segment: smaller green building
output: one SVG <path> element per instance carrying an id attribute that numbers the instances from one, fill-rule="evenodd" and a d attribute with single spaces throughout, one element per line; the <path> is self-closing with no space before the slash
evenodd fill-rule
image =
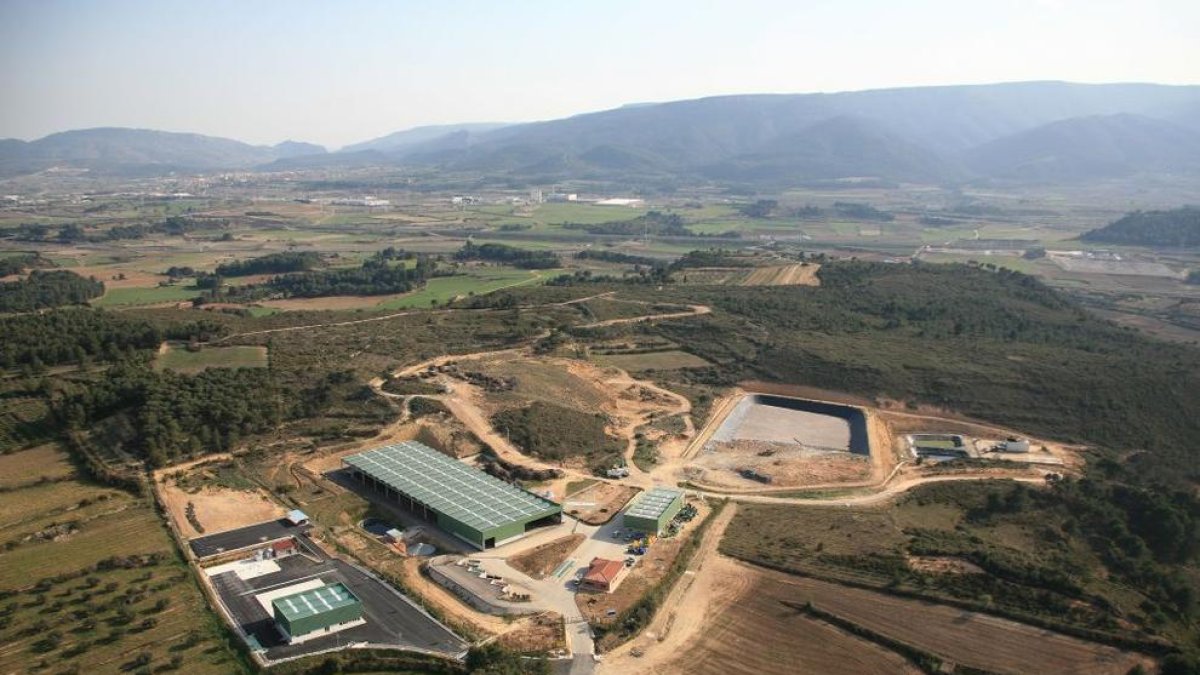
<path id="1" fill-rule="evenodd" d="M 642 494 L 624 511 L 623 522 L 626 528 L 640 531 L 649 534 L 660 535 L 674 517 L 682 509 L 684 493 L 682 491 L 658 487 Z"/>
<path id="2" fill-rule="evenodd" d="M 277 598 L 271 601 L 275 622 L 290 643 L 297 643 L 364 623 L 361 601 L 343 584 L 339 582 Z"/>

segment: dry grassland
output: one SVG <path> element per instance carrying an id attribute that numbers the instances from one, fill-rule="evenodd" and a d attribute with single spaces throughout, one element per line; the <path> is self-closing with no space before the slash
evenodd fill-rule
<path id="1" fill-rule="evenodd" d="M 54 444 L 46 444 L 19 452 L 0 455 L 0 488 L 9 489 L 30 484 L 39 480 L 56 480 L 74 475 L 74 469 L 64 453 Z"/>
<path id="2" fill-rule="evenodd" d="M 818 286 L 820 281 L 816 274 L 819 269 L 819 265 L 813 264 L 794 264 L 788 265 L 756 268 L 739 284 L 743 286 L 774 286 L 793 285 Z"/>

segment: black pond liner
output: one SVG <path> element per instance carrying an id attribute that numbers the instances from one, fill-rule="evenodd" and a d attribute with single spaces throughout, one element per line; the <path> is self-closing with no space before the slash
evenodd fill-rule
<path id="1" fill-rule="evenodd" d="M 870 456 L 870 448 L 865 415 L 859 408 L 844 405 L 764 394 L 753 394 L 750 399 L 756 404 L 825 415 L 843 419 L 849 424 L 850 434 L 849 449 L 851 453 Z"/>

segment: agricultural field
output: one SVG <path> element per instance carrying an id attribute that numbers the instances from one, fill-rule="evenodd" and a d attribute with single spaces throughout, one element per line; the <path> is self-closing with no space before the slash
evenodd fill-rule
<path id="1" fill-rule="evenodd" d="M 753 270 L 740 284 L 747 286 L 815 286 L 820 284 L 817 275 L 820 265 L 803 263 L 789 265 L 760 267 Z"/>
<path id="2" fill-rule="evenodd" d="M 107 289 L 104 295 L 92 301 L 92 305 L 100 307 L 117 307 L 174 303 L 189 301 L 201 294 L 200 289 L 190 286 L 174 285 L 172 286 L 128 287 Z"/>
<path id="3" fill-rule="evenodd" d="M 68 471 L 64 453 L 52 445 L 0 457 L 0 462 L 24 465 L 20 482 L 0 493 L 0 536 L 5 542 L 0 562 L 0 671 L 48 670 L 52 672 L 112 672 L 145 668 L 203 673 L 244 672 L 246 667 L 224 642 L 224 635 L 149 501 L 118 490 L 90 484 Z M 44 472 L 30 469 L 44 465 Z"/>
<path id="4" fill-rule="evenodd" d="M 164 343 L 155 360 L 155 368 L 159 370 L 172 370 L 182 373 L 195 373 L 210 368 L 255 368 L 266 367 L 268 362 L 267 347 L 248 346 L 217 347 L 207 346 L 192 351 L 184 345 Z"/>
<path id="5" fill-rule="evenodd" d="M 731 595 L 719 613 L 715 612 L 704 619 L 702 635 L 676 651 L 676 656 L 669 659 L 662 671 L 723 675 L 727 673 L 748 675 L 808 672 L 836 675 L 885 675 L 898 674 L 913 675 L 922 672 L 900 655 L 823 622 L 812 619 L 782 604 L 772 584 L 760 579 L 761 573 L 751 570 L 721 567 L 726 576 L 720 592 Z"/>
<path id="6" fill-rule="evenodd" d="M 556 275 L 562 270 L 544 270 L 530 271 L 499 267 L 481 267 L 470 269 L 466 275 L 430 279 L 422 290 L 379 303 L 374 308 L 380 310 L 424 308 L 433 305 L 443 305 L 458 298 L 473 295 L 481 295 L 502 289 L 539 283 Z"/>
<path id="7" fill-rule="evenodd" d="M 1123 675 L 1136 665 L 1153 667 L 1153 659 L 1141 654 L 1131 653 L 979 613 L 816 580 L 740 565 L 730 573 L 739 579 L 740 593 L 720 615 L 708 621 L 703 639 L 690 646 L 672 665 L 691 672 L 778 673 L 801 671 L 859 673 L 921 672 L 898 654 L 802 613 L 795 607 L 811 602 L 817 609 L 932 654 L 949 663 L 989 672 L 1006 673 L 1040 672 Z"/>

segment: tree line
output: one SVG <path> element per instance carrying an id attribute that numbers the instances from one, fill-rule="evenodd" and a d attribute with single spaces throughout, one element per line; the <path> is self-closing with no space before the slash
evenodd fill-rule
<path id="1" fill-rule="evenodd" d="M 237 260 L 220 264 L 215 268 L 214 273 L 219 276 L 226 277 L 235 277 L 262 274 L 278 274 L 311 270 L 321 265 L 321 257 L 319 253 L 311 251 L 301 252 L 282 252 L 241 260 Z"/>
<path id="2" fill-rule="evenodd" d="M 478 245 L 471 241 L 467 241 L 454 255 L 454 259 L 460 261 L 484 260 L 503 263 L 522 269 L 551 269 L 561 266 L 561 261 L 557 255 L 550 251 L 534 251 L 496 243 L 487 243 Z"/>

